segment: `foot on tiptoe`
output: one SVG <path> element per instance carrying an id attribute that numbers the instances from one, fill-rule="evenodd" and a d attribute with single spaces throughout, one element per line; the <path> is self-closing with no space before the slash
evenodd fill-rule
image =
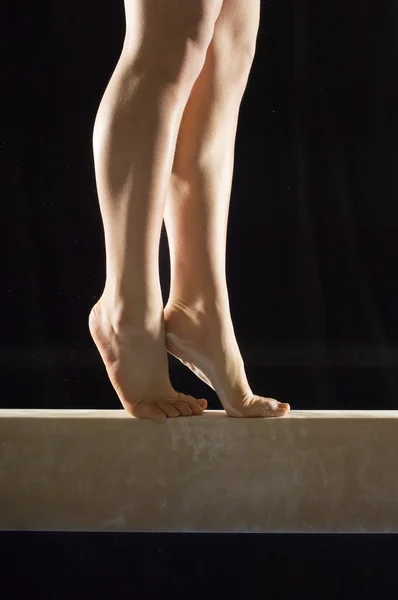
<path id="1" fill-rule="evenodd" d="M 227 414 L 232 417 L 283 417 L 290 411 L 289 404 L 281 403 L 274 399 L 263 397 L 253 394 L 246 377 L 244 364 L 239 349 L 229 311 L 225 304 L 205 303 L 188 303 L 174 298 L 169 300 L 164 310 L 167 350 L 189 368 L 202 380 L 215 390 Z"/>
<path id="2" fill-rule="evenodd" d="M 115 313 L 101 298 L 91 309 L 88 322 L 90 332 L 104 363 L 109 378 L 125 410 L 131 415 L 138 418 L 146 418 L 162 421 L 169 417 L 201 415 L 207 407 L 207 401 L 203 399 L 198 400 L 191 396 L 180 393 L 174 390 L 169 379 L 167 353 L 165 345 L 163 312 L 162 307 L 158 315 L 146 319 L 145 325 L 137 323 L 125 316 L 122 321 L 115 318 Z"/>

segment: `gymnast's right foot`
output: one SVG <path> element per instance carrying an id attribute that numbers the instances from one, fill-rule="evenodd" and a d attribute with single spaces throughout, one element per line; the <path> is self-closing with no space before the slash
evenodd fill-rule
<path id="1" fill-rule="evenodd" d="M 247 379 L 244 365 L 236 339 L 227 301 L 221 302 L 222 308 L 217 308 L 214 302 L 203 302 L 198 305 L 170 297 L 164 311 L 165 316 L 166 344 L 167 350 L 189 368 L 201 379 L 215 390 L 227 414 L 233 417 L 283 417 L 290 411 L 289 404 L 279 402 L 272 398 L 267 398 L 253 394 Z"/>
<path id="2" fill-rule="evenodd" d="M 163 422 L 168 417 L 201 415 L 207 406 L 207 401 L 203 399 L 199 400 L 175 391 L 169 379 L 168 366 L 164 327 L 163 306 L 159 307 L 159 314 L 146 319 L 146 324 L 137 324 L 135 319 L 124 318 L 123 324 L 114 318 L 114 313 L 101 298 L 93 307 L 89 316 L 89 330 L 104 363 L 110 380 L 125 410 L 131 415 L 138 418 L 147 418 Z"/>

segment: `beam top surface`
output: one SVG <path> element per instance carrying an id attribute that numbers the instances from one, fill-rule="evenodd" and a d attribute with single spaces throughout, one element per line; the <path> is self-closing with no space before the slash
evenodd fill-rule
<path id="1" fill-rule="evenodd" d="M 398 419 L 398 410 L 291 410 L 287 416 L 281 418 L 251 419 L 234 419 L 230 417 L 222 410 L 206 410 L 201 417 L 180 417 L 177 419 L 169 419 L 165 422 L 172 421 L 176 421 L 182 419 L 189 419 L 196 423 L 211 420 L 233 419 L 235 421 L 257 421 L 261 420 L 274 421 L 282 421 L 298 419 L 367 419 Z M 124 409 L 114 410 L 78 409 L 0 409 L 0 419 L 5 418 L 32 418 L 83 419 L 126 419 L 135 422 L 148 422 L 148 419 L 138 419 L 131 417 Z"/>

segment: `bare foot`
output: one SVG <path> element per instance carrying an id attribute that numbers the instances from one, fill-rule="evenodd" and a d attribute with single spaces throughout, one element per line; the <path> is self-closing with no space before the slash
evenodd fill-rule
<path id="1" fill-rule="evenodd" d="M 243 362 L 236 339 L 231 318 L 227 311 L 219 310 L 212 305 L 209 309 L 200 309 L 174 299 L 168 302 L 164 310 L 167 350 L 189 368 L 201 379 L 215 390 L 227 414 L 233 417 L 281 417 L 286 415 L 290 409 L 289 404 L 281 403 L 274 399 L 254 395 L 248 383 Z"/>
<path id="2" fill-rule="evenodd" d="M 167 355 L 164 337 L 164 324 L 162 311 L 159 319 L 155 319 L 152 327 L 134 327 L 128 324 L 115 331 L 109 311 L 105 308 L 100 299 L 93 307 L 89 316 L 89 330 L 105 365 L 108 376 L 125 410 L 131 415 L 138 418 L 147 418 L 163 422 L 168 417 L 200 415 L 207 406 L 207 400 L 197 400 L 192 397 L 175 391 L 169 379 Z"/>

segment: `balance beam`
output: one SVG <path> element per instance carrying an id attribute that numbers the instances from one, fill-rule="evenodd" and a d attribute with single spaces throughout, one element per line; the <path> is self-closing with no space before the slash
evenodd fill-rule
<path id="1" fill-rule="evenodd" d="M 27 531 L 270 533 L 363 533 L 398 532 L 398 411 L 291 411 L 286 417 L 277 419 L 240 419 L 228 417 L 224 411 L 205 411 L 202 416 L 171 418 L 164 423 L 132 418 L 123 410 L 30 410 L 0 409 L 0 531 Z"/>

